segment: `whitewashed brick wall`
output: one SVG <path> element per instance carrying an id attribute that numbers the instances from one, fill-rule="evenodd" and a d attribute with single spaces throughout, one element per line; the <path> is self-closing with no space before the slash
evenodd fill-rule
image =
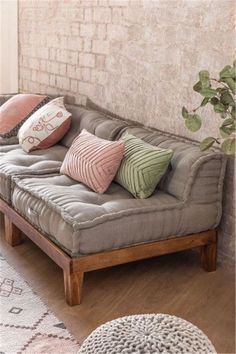
<path id="1" fill-rule="evenodd" d="M 234 0 L 19 0 L 19 37 L 20 59 L 19 68 L 20 90 L 24 92 L 36 92 L 67 95 L 75 98 L 76 103 L 85 104 L 87 97 L 104 107 L 122 116 L 177 134 L 200 139 L 208 135 L 217 134 L 217 121 L 214 114 L 207 110 L 202 130 L 193 136 L 185 129 L 181 115 L 181 106 L 193 107 L 201 101 L 198 95 L 193 93 L 192 86 L 196 82 L 199 69 L 209 69 L 214 77 L 223 66 L 232 62 L 235 54 L 234 42 L 235 34 L 233 30 L 234 24 L 235 4 Z M 228 169 L 225 188 L 226 192 L 224 212 L 220 235 L 220 256 L 230 261 L 234 259 L 235 239 L 234 230 L 235 216 L 233 188 L 233 160 Z"/>

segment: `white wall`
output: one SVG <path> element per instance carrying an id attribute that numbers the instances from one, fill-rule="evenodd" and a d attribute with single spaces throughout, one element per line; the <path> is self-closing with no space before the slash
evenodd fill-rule
<path id="1" fill-rule="evenodd" d="M 17 0 L 0 0 L 0 94 L 11 93 L 18 92 L 18 5 Z"/>

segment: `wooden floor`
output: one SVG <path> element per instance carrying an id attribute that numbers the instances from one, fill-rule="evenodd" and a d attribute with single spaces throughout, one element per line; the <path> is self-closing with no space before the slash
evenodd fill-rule
<path id="1" fill-rule="evenodd" d="M 3 226 L 0 226 L 1 234 L 0 242 L 1 252 L 12 266 L 25 278 L 36 292 L 56 315 L 59 319 L 63 321 L 71 332 L 81 343 L 88 334 L 102 323 L 124 315 L 143 313 L 169 313 L 183 318 L 196 325 L 206 333 L 215 346 L 218 353 L 235 353 L 235 310 L 234 306 L 235 292 L 234 276 L 233 272 L 220 267 L 214 273 L 205 273 L 200 266 L 197 253 L 191 251 L 175 254 L 92 272 L 85 275 L 82 304 L 74 307 L 69 307 L 64 300 L 62 271 L 28 239 L 21 245 L 12 248 L 3 241 Z"/>

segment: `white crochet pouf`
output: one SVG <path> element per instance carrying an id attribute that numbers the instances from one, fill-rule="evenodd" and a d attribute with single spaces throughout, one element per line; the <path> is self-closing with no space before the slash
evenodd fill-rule
<path id="1" fill-rule="evenodd" d="M 186 353 L 193 354 L 217 354 L 214 347 L 206 335 L 198 328 L 189 322 L 177 317 L 165 314 L 146 314 L 142 315 L 136 315 L 124 317 L 105 323 L 92 332 L 83 343 L 78 354 L 155 354 L 159 353 L 168 354 Z"/>

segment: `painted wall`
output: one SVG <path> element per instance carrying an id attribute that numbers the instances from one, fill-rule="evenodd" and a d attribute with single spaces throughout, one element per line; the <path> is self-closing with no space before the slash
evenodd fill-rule
<path id="1" fill-rule="evenodd" d="M 184 103 L 189 109 L 200 103 L 200 97 L 192 92 L 192 85 L 196 82 L 198 71 L 202 69 L 210 69 L 214 78 L 224 65 L 232 62 L 234 57 L 235 15 L 235 0 L 76 0 L 43 0 L 19 0 L 20 87 L 20 91 L 58 94 L 59 93 L 74 96 L 77 103 L 85 104 L 87 97 L 104 107 L 120 115 L 169 132 L 199 139 L 217 133 L 216 118 L 210 110 L 206 111 L 203 129 L 193 136 L 185 129 L 181 115 L 181 108 Z M 232 160 L 228 167 L 224 213 L 220 236 L 220 254 L 225 259 L 234 260 L 234 232 L 235 218 L 234 199 L 231 189 L 233 185 L 234 168 Z"/>
<path id="2" fill-rule="evenodd" d="M 18 19 L 17 0 L 1 0 L 0 3 L 0 94 L 10 93 L 14 93 L 18 92 Z"/>

